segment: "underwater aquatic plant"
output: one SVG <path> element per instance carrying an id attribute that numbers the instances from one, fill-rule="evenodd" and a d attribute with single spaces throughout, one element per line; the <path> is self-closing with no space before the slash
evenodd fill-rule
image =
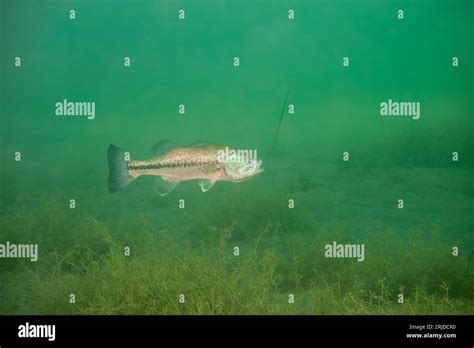
<path id="1" fill-rule="evenodd" d="M 168 229 L 155 230 L 150 222 L 151 216 L 142 214 L 138 220 L 128 221 L 126 216 L 118 217 L 117 226 L 112 230 L 88 213 L 74 214 L 61 208 L 57 201 L 53 200 L 36 210 L 14 218 L 20 228 L 15 231 L 17 239 L 30 231 L 29 226 L 37 226 L 37 239 L 51 238 L 53 232 L 57 241 L 55 247 L 43 254 L 37 263 L 24 264 L 13 271 L 2 273 L 1 291 L 5 294 L 0 303 L 1 313 L 70 314 L 342 314 L 430 314 L 473 313 L 474 286 L 472 281 L 465 273 L 468 256 L 452 257 L 440 236 L 424 239 L 422 232 L 408 241 L 394 238 L 393 231 L 375 232 L 365 239 L 366 246 L 372 250 L 370 257 L 360 263 L 347 259 L 332 261 L 324 257 L 322 246 L 337 235 L 341 242 L 345 241 L 343 235 L 332 227 L 312 223 L 312 234 L 292 229 L 295 225 L 277 224 L 268 220 L 244 239 L 234 239 L 240 223 L 236 220 L 223 227 L 218 215 L 206 219 L 207 227 L 194 239 L 178 225 Z M 13 235 L 10 214 L 1 214 L 0 219 L 2 237 Z M 62 235 L 60 227 L 67 223 L 70 219 L 70 236 Z M 68 299 L 72 291 L 76 297 L 75 305 L 71 305 Z M 399 304 L 396 298 L 400 292 L 404 294 L 404 304 Z M 131 246 L 131 256 L 125 256 L 124 246 Z M 294 294 L 295 303 L 289 303 L 289 294 Z M 71 236 L 75 236 L 75 245 L 71 249 Z M 15 301 L 5 301 L 14 293 Z M 235 245 L 239 246 L 239 256 L 235 254 Z"/>

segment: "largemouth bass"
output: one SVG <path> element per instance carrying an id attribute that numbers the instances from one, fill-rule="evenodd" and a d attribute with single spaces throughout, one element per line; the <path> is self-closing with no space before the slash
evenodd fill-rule
<path id="1" fill-rule="evenodd" d="M 171 192 L 180 181 L 197 180 L 202 191 L 206 192 L 218 181 L 239 182 L 252 177 L 262 172 L 262 160 L 257 159 L 256 150 L 240 150 L 232 149 L 227 146 L 203 143 L 197 143 L 187 146 L 181 146 L 169 140 L 162 140 L 152 148 L 152 158 L 148 160 L 131 160 L 128 153 L 113 144 L 109 145 L 108 153 L 109 175 L 108 182 L 109 192 L 114 193 L 120 190 L 139 176 L 148 175 L 156 177 L 154 185 L 156 191 L 163 196 Z"/>

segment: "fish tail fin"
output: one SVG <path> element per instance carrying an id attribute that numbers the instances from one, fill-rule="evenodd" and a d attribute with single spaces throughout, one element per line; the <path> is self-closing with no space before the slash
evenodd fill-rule
<path id="1" fill-rule="evenodd" d="M 114 193 L 120 190 L 131 182 L 134 178 L 128 175 L 128 164 L 125 158 L 125 152 L 117 146 L 110 144 L 108 150 L 108 160 L 109 170 L 108 185 L 110 193 Z"/>

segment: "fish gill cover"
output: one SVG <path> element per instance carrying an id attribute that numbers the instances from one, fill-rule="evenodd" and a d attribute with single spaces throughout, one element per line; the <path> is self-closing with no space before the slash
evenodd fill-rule
<path id="1" fill-rule="evenodd" d="M 0 314 L 474 314 L 473 158 L 473 2 L 468 0 L 446 1 L 209 1 L 5 1 L 1 1 L 1 38 L 0 291 Z M 218 149 L 232 158 L 232 150 L 247 150 L 252 157 L 237 161 L 216 159 Z"/>

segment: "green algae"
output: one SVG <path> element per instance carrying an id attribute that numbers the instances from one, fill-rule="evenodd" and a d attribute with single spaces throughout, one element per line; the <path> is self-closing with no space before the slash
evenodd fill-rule
<path id="1" fill-rule="evenodd" d="M 348 259 L 329 259 L 324 257 L 324 244 L 336 238 L 342 242 L 351 240 L 338 231 L 314 224 L 312 233 L 287 230 L 296 226 L 262 222 L 250 240 L 232 239 L 238 223 L 223 227 L 218 217 L 209 216 L 206 220 L 206 227 L 196 239 L 172 229 L 154 230 L 147 215 L 143 215 L 131 224 L 124 221 L 128 233 L 117 233 L 88 213 L 80 213 L 64 208 L 55 200 L 50 200 L 30 213 L 20 214 L 9 213 L 1 215 L 1 239 L 18 241 L 28 237 L 44 246 L 38 262 L 2 263 L 2 297 L 0 308 L 1 314 L 473 314 L 474 276 L 467 272 L 469 253 L 459 242 L 460 256 L 452 256 L 451 244 L 443 243 L 440 231 L 417 231 L 407 242 L 394 237 L 394 231 L 374 231 L 364 239 L 367 255 L 364 262 Z M 397 302 L 399 293 L 404 295 L 403 305 Z M 290 293 L 294 295 L 295 303 L 288 303 Z M 74 305 L 68 301 L 73 293 L 76 299 Z M 239 256 L 234 255 L 234 246 L 239 246 Z M 130 246 L 130 255 L 126 256 L 123 249 Z M 184 295 L 184 303 L 179 302 L 179 295 Z"/>

